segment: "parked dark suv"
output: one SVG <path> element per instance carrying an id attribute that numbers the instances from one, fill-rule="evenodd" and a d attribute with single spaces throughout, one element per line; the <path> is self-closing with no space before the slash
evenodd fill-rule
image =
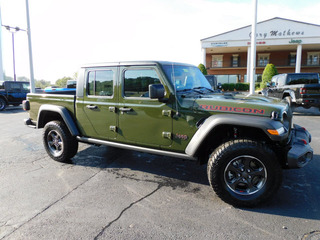
<path id="1" fill-rule="evenodd" d="M 30 92 L 30 86 L 29 82 L 11 81 L 0 81 L 0 111 L 1 111 L 5 109 L 7 105 L 12 105 L 16 106 L 21 105 L 22 101 L 26 99 L 26 95 Z"/>

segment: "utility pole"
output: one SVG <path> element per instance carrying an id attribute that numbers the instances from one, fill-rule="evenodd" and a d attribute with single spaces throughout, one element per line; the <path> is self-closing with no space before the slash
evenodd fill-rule
<path id="1" fill-rule="evenodd" d="M 254 0 L 252 1 L 253 5 L 253 12 L 254 10 L 253 18 L 251 36 L 251 43 L 250 66 L 250 73 L 249 77 L 250 85 L 250 95 L 254 94 L 255 92 L 255 86 L 256 60 L 256 34 L 257 16 L 257 0 Z"/>
<path id="2" fill-rule="evenodd" d="M 29 49 L 29 56 L 30 74 L 30 91 L 31 93 L 35 93 L 35 83 L 34 79 L 33 64 L 32 52 L 31 35 L 30 21 L 29 12 L 29 7 L 28 0 L 26 0 L 26 8 L 27 26 L 28 43 Z"/>

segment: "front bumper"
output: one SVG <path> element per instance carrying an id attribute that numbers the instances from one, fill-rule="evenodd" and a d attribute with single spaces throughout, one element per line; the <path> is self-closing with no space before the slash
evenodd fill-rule
<path id="1" fill-rule="evenodd" d="M 320 108 L 320 99 L 312 98 L 301 98 L 296 100 L 296 103 L 299 107 L 299 105 L 307 107 L 313 107 Z"/>
<path id="2" fill-rule="evenodd" d="M 311 141 L 311 134 L 304 128 L 298 125 L 294 125 L 294 127 L 292 130 L 292 137 L 290 143 L 291 147 L 287 154 L 287 160 L 288 168 L 299 168 L 303 167 L 309 162 L 313 159 L 313 150 L 309 144 Z"/>

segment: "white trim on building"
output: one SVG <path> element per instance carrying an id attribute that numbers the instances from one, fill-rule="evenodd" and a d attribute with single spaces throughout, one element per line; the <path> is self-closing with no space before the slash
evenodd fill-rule
<path id="1" fill-rule="evenodd" d="M 311 24 L 277 17 L 257 23 L 256 36 L 257 48 L 257 52 L 265 52 L 267 53 L 271 51 L 282 50 L 287 50 L 292 52 L 296 52 L 295 69 L 296 72 L 300 72 L 301 66 L 301 57 L 302 49 L 306 50 L 310 49 L 311 50 L 316 48 L 320 49 L 320 25 Z M 250 63 L 250 47 L 251 25 L 210 37 L 201 40 L 202 54 L 203 63 L 205 66 L 210 68 L 212 66 L 207 66 L 207 61 L 206 56 L 209 54 L 215 54 L 230 53 L 235 54 L 240 51 L 244 52 L 248 52 L 247 65 L 247 70 L 249 69 Z M 308 53 L 308 60 L 310 57 L 310 64 L 319 65 L 319 52 L 313 52 Z M 259 55 L 258 54 L 258 64 L 261 59 L 262 65 L 269 61 L 267 56 L 261 57 L 259 61 Z"/>

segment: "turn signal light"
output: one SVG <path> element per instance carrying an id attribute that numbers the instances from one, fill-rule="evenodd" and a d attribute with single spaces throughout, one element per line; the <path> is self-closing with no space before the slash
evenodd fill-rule
<path id="1" fill-rule="evenodd" d="M 283 127 L 280 128 L 275 130 L 273 129 L 267 129 L 268 133 L 272 135 L 278 135 L 276 136 L 283 134 L 285 131 Z"/>

